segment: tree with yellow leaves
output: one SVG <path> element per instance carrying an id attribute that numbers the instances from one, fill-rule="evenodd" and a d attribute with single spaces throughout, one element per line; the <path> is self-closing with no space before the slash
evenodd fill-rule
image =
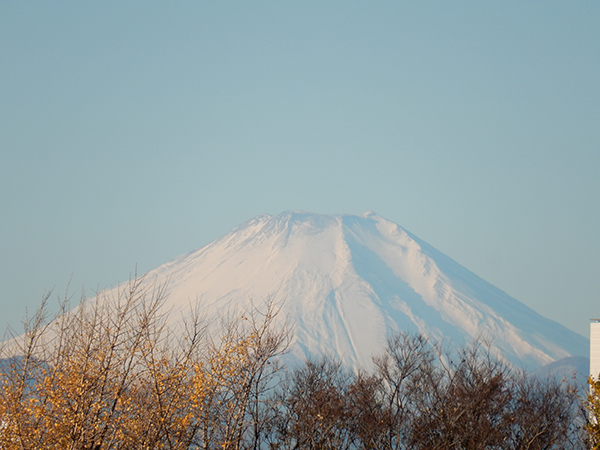
<path id="1" fill-rule="evenodd" d="M 0 370 L 0 448 L 4 450 L 21 449 L 68 449 L 72 450 L 238 448 L 244 435 L 249 434 L 258 419 L 251 411 L 250 400 L 275 373 L 276 364 L 267 364 L 286 348 L 288 336 L 286 329 L 275 330 L 274 319 L 277 312 L 272 301 L 267 301 L 262 316 L 258 310 L 248 312 L 243 318 L 232 318 L 224 325 L 220 339 L 209 337 L 197 308 L 187 322 L 182 336 L 173 334 L 166 326 L 166 316 L 161 313 L 166 296 L 164 286 L 155 286 L 141 278 L 135 278 L 114 297 L 99 294 L 93 301 L 83 301 L 71 312 L 66 301 L 60 314 L 50 320 L 46 313 L 47 296 L 32 321 L 26 321 L 25 332 L 4 343 L 0 350 L 6 364 Z"/>
<path id="2" fill-rule="evenodd" d="M 586 406 L 589 412 L 588 421 L 586 425 L 586 430 L 588 433 L 590 444 L 592 450 L 600 450 L 600 378 L 591 376 L 588 378 L 589 390 Z"/>

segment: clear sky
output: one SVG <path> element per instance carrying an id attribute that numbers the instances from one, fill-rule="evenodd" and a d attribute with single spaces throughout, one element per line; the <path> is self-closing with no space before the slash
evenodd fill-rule
<path id="1" fill-rule="evenodd" d="M 488 281 L 548 317 L 588 337 L 590 317 L 600 317 L 600 1 L 417 1 L 189 1 L 163 2 L 133 1 L 72 2 L 0 1 L 0 325 L 17 327 L 27 308 L 34 311 L 46 289 L 63 296 L 68 284 L 74 297 L 127 280 L 133 271 L 144 272 L 209 242 L 256 215 L 287 210 L 360 214 L 370 209 L 404 227 Z"/>

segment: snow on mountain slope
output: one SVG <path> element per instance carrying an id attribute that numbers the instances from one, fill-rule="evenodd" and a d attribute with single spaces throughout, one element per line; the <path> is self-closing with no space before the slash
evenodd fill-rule
<path id="1" fill-rule="evenodd" d="M 209 245 L 180 257 L 150 272 L 147 277 L 160 283 L 168 281 L 168 306 L 174 324 L 197 299 L 208 317 L 247 307 L 269 296 L 283 304 L 283 313 L 294 325 L 293 354 L 299 357 L 323 354 L 337 355 L 348 364 L 369 367 L 372 355 L 382 351 L 389 333 L 398 330 L 414 332 L 460 345 L 471 339 L 490 339 L 499 355 L 519 367 L 534 369 L 562 358 L 587 355 L 589 343 L 586 339 L 545 318 L 478 277 L 429 245 L 395 224 L 373 213 L 361 216 L 343 215 L 323 215 L 300 212 L 287 212 L 274 216 L 265 215 L 254 218 Z"/>

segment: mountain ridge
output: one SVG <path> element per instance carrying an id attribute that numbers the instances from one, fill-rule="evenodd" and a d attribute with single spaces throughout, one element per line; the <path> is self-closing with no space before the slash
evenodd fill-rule
<path id="1" fill-rule="evenodd" d="M 351 365 L 368 365 L 372 355 L 384 347 L 387 336 L 396 331 L 418 332 L 439 341 L 450 341 L 458 345 L 473 339 L 492 340 L 495 354 L 514 365 L 534 369 L 566 357 L 586 355 L 588 342 L 585 338 L 542 316 L 465 268 L 432 246 L 398 225 L 370 211 L 359 216 L 344 214 L 328 215 L 297 211 L 288 211 L 275 215 L 265 214 L 252 218 L 209 244 L 180 256 L 148 273 L 148 278 L 160 282 L 169 281 L 167 307 L 182 312 L 197 299 L 208 316 L 216 316 L 232 309 L 250 307 L 253 301 L 271 297 L 282 302 L 283 313 L 295 323 L 292 353 L 299 358 L 321 353 L 332 354 Z"/>

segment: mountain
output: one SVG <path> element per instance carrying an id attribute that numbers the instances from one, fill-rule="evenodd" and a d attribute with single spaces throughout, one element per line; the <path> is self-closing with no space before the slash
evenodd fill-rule
<path id="1" fill-rule="evenodd" d="M 542 379 L 550 378 L 570 380 L 576 380 L 576 386 L 582 387 L 581 393 L 587 396 L 587 382 L 590 371 L 590 360 L 586 357 L 567 357 L 541 367 L 532 373 Z"/>
<path id="2" fill-rule="evenodd" d="M 148 279 L 161 283 L 169 281 L 167 305 L 175 322 L 197 299 L 203 312 L 210 318 L 229 311 L 246 308 L 269 297 L 282 304 L 282 312 L 294 325 L 293 357 L 325 354 L 336 355 L 349 364 L 369 367 L 372 356 L 384 348 L 388 334 L 398 330 L 421 333 L 434 339 L 459 345 L 473 339 L 489 340 L 498 356 L 518 367 L 533 369 L 573 356 L 587 356 L 590 343 L 587 339 L 544 317 L 480 278 L 428 244 L 399 226 L 371 212 L 363 215 L 324 215 L 301 212 L 286 212 L 274 216 L 266 215 L 258 216 L 204 247 L 181 256 L 147 274 Z"/>

